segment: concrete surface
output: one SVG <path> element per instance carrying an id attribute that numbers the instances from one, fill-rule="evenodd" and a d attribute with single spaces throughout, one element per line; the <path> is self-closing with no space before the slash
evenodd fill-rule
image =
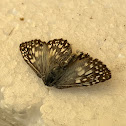
<path id="1" fill-rule="evenodd" d="M 7 0 L 1 0 L 0 3 L 0 70 L 0 84 L 1 92 L 0 97 L 1 101 L 0 104 L 1 108 L 16 112 L 19 120 L 28 126 L 79 126 L 126 126 L 126 1 L 124 0 L 58 0 Z M 61 90 L 46 87 L 43 83 L 23 60 L 19 50 L 19 43 L 33 39 L 39 39 L 46 41 L 57 38 L 63 38 L 68 40 L 74 51 L 78 49 L 90 54 L 92 57 L 97 58 L 104 62 L 111 70 L 112 74 L 112 79 L 103 83 L 91 87 L 73 88 Z"/>

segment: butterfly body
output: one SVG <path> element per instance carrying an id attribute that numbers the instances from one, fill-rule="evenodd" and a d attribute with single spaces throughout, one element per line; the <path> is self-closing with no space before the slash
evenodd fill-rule
<path id="1" fill-rule="evenodd" d="M 109 69 L 102 62 L 97 59 L 94 59 L 87 54 L 85 54 L 82 52 L 73 55 L 71 47 L 67 40 L 59 39 L 55 39 L 53 40 L 52 40 L 47 43 L 40 40 L 34 40 L 26 42 L 20 44 L 20 50 L 22 55 L 24 59 L 28 64 L 44 82 L 46 86 L 53 86 L 60 89 L 62 88 L 75 87 L 86 86 L 96 84 L 100 82 L 103 82 L 111 78 L 111 73 Z"/>

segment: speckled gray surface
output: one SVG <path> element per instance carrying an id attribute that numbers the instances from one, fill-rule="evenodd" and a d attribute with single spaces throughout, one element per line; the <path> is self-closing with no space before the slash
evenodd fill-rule
<path id="1" fill-rule="evenodd" d="M 20 0 L 1 0 L 0 3 L 0 74 L 1 101 L 0 105 L 3 109 L 5 107 L 18 113 L 23 113 L 21 117 L 19 116 L 27 125 L 34 126 L 42 125 L 49 126 L 102 126 L 125 126 L 126 124 L 125 118 L 126 118 L 126 67 L 126 1 L 122 0 L 84 0 L 86 1 L 78 0 L 42 0 L 30 0 L 26 1 Z M 73 88 L 61 90 L 46 87 L 41 80 L 35 74 L 24 61 L 19 50 L 19 43 L 33 39 L 39 39 L 46 41 L 56 38 L 62 38 L 67 39 L 72 46 L 73 50 L 80 50 L 90 54 L 92 56 L 101 60 L 111 69 L 112 75 L 112 79 L 103 83 L 91 87 Z M 25 118 L 27 114 L 27 118 Z"/>

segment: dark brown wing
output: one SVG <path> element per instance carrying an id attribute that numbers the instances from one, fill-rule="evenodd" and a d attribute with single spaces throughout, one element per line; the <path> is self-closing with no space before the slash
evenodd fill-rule
<path id="1" fill-rule="evenodd" d="M 57 88 L 64 88 L 73 87 L 86 86 L 96 84 L 100 82 L 103 82 L 111 78 L 111 73 L 109 69 L 102 62 L 97 59 L 92 60 L 94 59 L 89 56 L 89 55 L 81 53 L 77 55 L 78 54 L 72 54 L 72 50 L 69 43 L 65 40 L 61 39 L 56 39 L 52 40 L 47 43 L 43 42 L 40 40 L 34 40 L 26 42 L 20 44 L 20 50 L 22 55 L 24 59 L 36 73 L 39 77 L 43 79 L 45 85 L 50 86 L 54 86 Z"/>
<path id="2" fill-rule="evenodd" d="M 103 63 L 97 59 L 94 59 L 90 57 L 90 56 L 86 54 L 81 53 L 78 55 L 75 56 L 77 57 L 73 57 L 73 62 L 70 62 L 63 72 L 61 73 L 62 75 L 59 79 L 55 79 L 57 80 L 54 86 L 58 88 L 64 88 L 73 87 L 86 86 L 95 84 L 106 81 L 107 80 L 111 78 L 111 73 L 109 69 Z"/>
<path id="3" fill-rule="evenodd" d="M 47 43 L 43 42 L 40 40 L 34 40 L 22 43 L 21 45 L 20 43 L 20 50 L 22 55 L 24 59 L 28 64 L 36 73 L 40 78 L 42 78 L 45 83 L 46 83 L 46 79 L 50 73 L 52 71 L 58 67 L 61 66 L 65 65 L 67 63 L 72 52 L 70 45 L 67 41 L 68 40 L 59 39 L 56 39 L 52 40 Z"/>
<path id="4" fill-rule="evenodd" d="M 39 77 L 43 79 L 45 78 L 45 74 L 47 70 L 48 58 L 49 53 L 47 44 L 46 43 L 36 39 L 37 40 L 33 40 L 26 42 L 20 44 L 20 50 L 22 55 L 24 59 L 28 64 L 36 73 Z"/>

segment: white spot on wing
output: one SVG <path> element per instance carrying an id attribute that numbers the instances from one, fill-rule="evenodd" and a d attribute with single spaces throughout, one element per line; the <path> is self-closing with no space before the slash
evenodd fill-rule
<path id="1" fill-rule="evenodd" d="M 99 72 L 99 74 L 103 74 L 103 72 Z"/>
<path id="2" fill-rule="evenodd" d="M 61 51 L 62 52 L 66 49 L 62 48 Z"/>
<path id="3" fill-rule="evenodd" d="M 57 60 L 59 57 L 59 55 L 57 55 L 56 58 Z"/>
<path id="4" fill-rule="evenodd" d="M 93 66 L 93 64 L 91 64 L 90 67 L 91 69 Z"/>
<path id="5" fill-rule="evenodd" d="M 81 79 L 80 81 L 81 77 L 77 77 L 79 78 L 76 78 L 76 83 L 81 83 Z"/>
<path id="6" fill-rule="evenodd" d="M 96 82 L 99 82 L 99 80 L 96 80 Z"/>
<path id="7" fill-rule="evenodd" d="M 49 48 L 51 48 L 51 45 L 48 45 Z"/>
<path id="8" fill-rule="evenodd" d="M 76 83 L 81 83 L 81 81 L 80 80 L 76 80 Z"/>
<path id="9" fill-rule="evenodd" d="M 36 61 L 34 57 L 33 59 L 29 60 L 33 63 Z"/>
<path id="10" fill-rule="evenodd" d="M 88 78 L 84 78 L 83 81 L 86 81 L 87 79 Z"/>
<path id="11" fill-rule="evenodd" d="M 85 73 L 85 70 L 82 70 L 78 72 L 79 77 L 80 76 Z"/>
<path id="12" fill-rule="evenodd" d="M 85 75 L 86 75 L 90 74 L 94 71 L 90 70 L 86 72 Z"/>
<path id="13" fill-rule="evenodd" d="M 52 55 L 54 55 L 56 51 L 56 50 L 57 49 L 53 50 Z"/>
<path id="14" fill-rule="evenodd" d="M 35 48 L 33 46 L 32 51 L 34 55 L 35 52 Z"/>
<path id="15" fill-rule="evenodd" d="M 78 71 L 81 71 L 82 69 L 82 67 L 79 67 L 74 70 Z"/>
<path id="16" fill-rule="evenodd" d="M 35 53 L 35 57 L 38 57 L 39 53 L 37 50 Z"/>
<path id="17" fill-rule="evenodd" d="M 58 46 L 58 43 L 54 44 L 57 46 Z"/>
<path id="18" fill-rule="evenodd" d="M 88 82 L 87 82 L 82 85 L 88 86 L 91 84 Z"/>
<path id="19" fill-rule="evenodd" d="M 87 62 L 83 65 L 88 66 L 88 63 Z"/>
<path id="20" fill-rule="evenodd" d="M 62 45 L 61 44 L 57 47 L 62 48 Z"/>

